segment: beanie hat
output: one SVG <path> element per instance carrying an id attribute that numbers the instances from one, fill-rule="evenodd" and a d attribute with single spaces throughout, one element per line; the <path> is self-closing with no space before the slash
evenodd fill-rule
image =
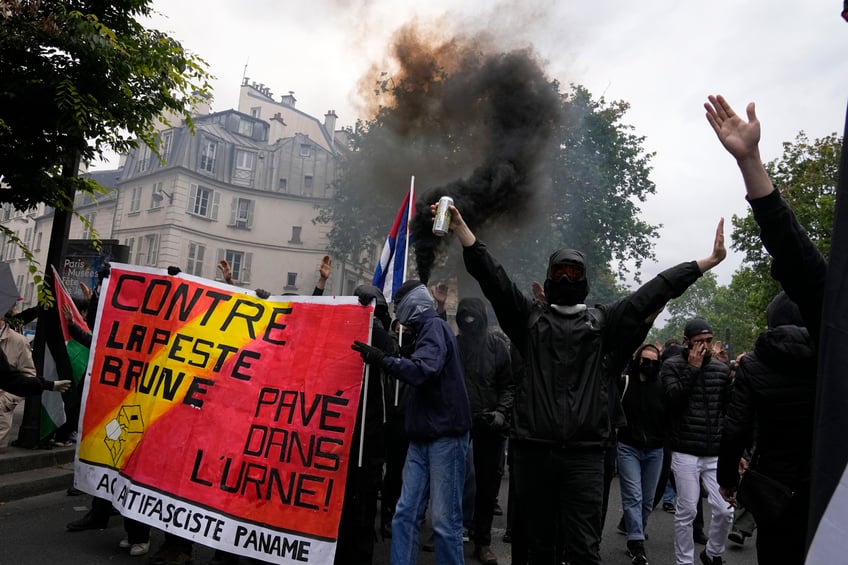
<path id="1" fill-rule="evenodd" d="M 697 317 L 692 319 L 687 322 L 684 328 L 684 338 L 690 338 L 694 336 L 707 333 L 712 334 L 713 332 L 711 327 L 705 319 Z"/>
<path id="2" fill-rule="evenodd" d="M 407 294 L 416 287 L 424 285 L 419 280 L 411 279 L 405 282 L 395 291 L 392 299 L 393 303 L 398 304 L 403 298 Z"/>

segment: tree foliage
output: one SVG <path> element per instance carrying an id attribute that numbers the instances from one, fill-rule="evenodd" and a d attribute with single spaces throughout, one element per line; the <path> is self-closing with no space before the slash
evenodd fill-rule
<path id="1" fill-rule="evenodd" d="M 123 154 L 136 145 L 136 139 L 154 148 L 154 127 L 158 118 L 165 112 L 181 115 L 190 122 L 189 110 L 198 98 L 207 96 L 209 88 L 205 63 L 163 32 L 146 29 L 139 19 L 151 14 L 151 0 L 119 0 L 110 2 L 74 1 L 0 0 L 0 174 L 6 189 L 0 192 L 0 201 L 9 202 L 22 211 L 42 202 L 61 209 L 71 209 L 74 191 L 97 192 L 96 182 L 59 173 L 73 167 L 78 159 L 89 163 L 110 150 Z"/>

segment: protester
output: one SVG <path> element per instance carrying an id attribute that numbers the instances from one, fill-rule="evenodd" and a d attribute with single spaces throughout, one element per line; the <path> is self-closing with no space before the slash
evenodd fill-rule
<path id="1" fill-rule="evenodd" d="M 386 461 L 382 487 L 380 507 L 381 513 L 380 529 L 383 539 L 391 538 L 391 524 L 397 501 L 400 495 L 402 483 L 402 473 L 409 443 L 404 426 L 406 411 L 406 401 L 410 386 L 383 373 L 383 380 L 386 411 L 385 438 L 386 451 L 385 455 Z M 399 356 L 408 357 L 412 354 L 414 343 L 409 330 L 402 328 L 398 321 L 392 320 L 390 336 L 398 346 Z"/>
<path id="2" fill-rule="evenodd" d="M 723 96 L 709 96 L 705 106 L 707 119 L 723 146 L 735 159 L 742 175 L 746 191 L 746 198 L 751 206 L 754 219 L 759 227 L 761 240 L 772 259 L 771 274 L 781 285 L 787 296 L 798 308 L 802 322 L 799 326 L 806 328 L 815 351 L 819 347 L 827 267 L 827 262 L 812 241 L 779 191 L 775 189 L 761 161 L 759 146 L 761 130 L 753 102 L 746 107 L 747 121 L 737 115 Z M 797 515 L 799 525 L 788 540 L 794 545 L 797 535 L 801 540 L 807 537 L 807 522 Z M 809 499 L 810 494 L 806 486 L 803 492 L 795 493 L 800 500 Z M 763 524 L 759 524 L 758 538 L 763 535 Z M 808 463 L 799 459 L 793 464 L 803 465 Z M 813 425 L 811 417 L 804 425 Z M 800 512 L 805 514 L 810 511 L 806 507 Z M 732 498 L 729 490 L 726 495 Z"/>
<path id="3" fill-rule="evenodd" d="M 722 422 L 728 403 L 731 386 L 729 367 L 711 357 L 712 327 L 702 318 L 692 318 L 684 326 L 684 350 L 680 355 L 672 356 L 662 365 L 661 376 L 671 422 L 672 471 L 677 491 L 675 519 L 675 552 L 677 565 L 693 564 L 694 560 L 694 547 L 692 527 L 702 487 L 707 491 L 709 504 L 713 510 L 706 548 L 699 554 L 703 565 L 720 565 L 734 514 L 720 494 L 716 478 L 716 471 Z"/>
<path id="4" fill-rule="evenodd" d="M 26 337 L 11 328 L 4 319 L 0 319 L 0 390 L 0 438 L 0 450 L 8 447 L 8 437 L 13 425 L 14 410 L 23 399 L 21 395 L 26 396 L 38 394 L 46 390 L 63 392 L 70 387 L 70 380 L 47 381 L 38 376 L 33 360 L 30 347 Z"/>
<path id="5" fill-rule="evenodd" d="M 603 445 L 610 433 L 608 388 L 602 362 L 604 356 L 620 347 L 654 311 L 671 299 L 679 296 L 704 273 L 725 259 L 723 221 L 719 223 L 711 256 L 666 270 L 631 295 L 610 304 L 589 308 L 583 303 L 589 291 L 583 253 L 565 248 L 554 253 L 549 260 L 544 302 L 524 295 L 465 223 L 457 207 L 451 206 L 451 230 L 464 248 L 465 265 L 492 304 L 501 327 L 515 345 L 524 361 L 523 378 L 517 381 L 514 411 L 515 463 L 518 502 L 530 536 L 529 557 L 530 565 L 555 563 L 558 522 L 562 526 L 567 555 L 572 565 L 598 564 L 603 490 Z"/>
<path id="6" fill-rule="evenodd" d="M 782 291 L 769 305 L 767 312 L 768 329 L 757 338 L 753 351 L 743 357 L 737 369 L 735 386 L 722 433 L 718 471 L 722 494 L 729 503 L 736 504 L 736 492 L 739 480 L 738 467 L 745 448 L 755 445 L 747 473 L 756 473 L 778 483 L 795 494 L 781 505 L 775 496 L 768 508 L 747 504 L 747 510 L 754 514 L 758 527 L 757 544 L 758 563 L 804 564 L 809 498 L 809 492 L 816 383 L 816 350 L 796 305 Z M 743 474 L 743 482 L 754 481 Z M 752 489 L 758 485 L 750 483 Z"/>
<path id="7" fill-rule="evenodd" d="M 636 351 L 624 385 L 621 400 L 627 425 L 618 429 L 618 465 L 622 504 L 627 534 L 627 551 L 633 565 L 647 565 L 648 561 L 644 546 L 647 521 L 653 507 L 653 500 L 663 461 L 663 445 L 665 440 L 666 418 L 664 393 L 662 383 L 658 378 L 660 368 L 659 351 L 653 344 L 644 344 Z"/>
<path id="8" fill-rule="evenodd" d="M 410 358 L 389 357 L 379 348 L 357 341 L 351 347 L 360 353 L 366 363 L 379 365 L 390 375 L 412 385 L 407 400 L 405 426 L 410 442 L 403 474 L 403 485 L 392 523 L 391 562 L 395 565 L 415 564 L 418 550 L 420 524 L 429 498 L 434 535 L 436 563 L 450 565 L 464 563 L 462 535 L 462 490 L 471 419 L 468 396 L 465 388 L 459 351 L 451 328 L 434 310 L 432 297 L 425 286 L 418 281 L 409 280 L 395 291 L 394 303 L 399 322 L 415 332 L 415 346 Z"/>
<path id="9" fill-rule="evenodd" d="M 377 509 L 377 496 L 382 478 L 382 470 L 385 459 L 383 388 L 382 370 L 380 365 L 371 363 L 369 367 L 368 384 L 367 390 L 363 383 L 351 446 L 346 478 L 345 493 L 338 531 L 335 565 L 371 565 L 373 559 L 375 535 L 374 526 Z M 388 332 L 390 324 L 388 305 L 381 291 L 375 285 L 365 284 L 356 288 L 354 292 L 362 305 L 376 304 L 372 326 L 371 342 L 387 355 L 397 355 L 397 350 Z M 363 436 L 362 461 L 360 466 L 360 441 Z M 365 430 L 363 434 L 362 423 L 363 410 L 365 414 Z"/>
<path id="10" fill-rule="evenodd" d="M 509 416 L 512 410 L 514 387 L 508 343 L 488 330 L 488 319 L 484 302 L 477 298 L 463 298 L 457 306 L 456 321 L 459 331 L 457 338 L 473 420 L 471 435 L 476 492 L 474 503 L 474 522 L 473 537 L 475 544 L 475 556 L 485 565 L 497 565 L 497 558 L 491 548 L 491 530 L 495 503 L 500 485 L 499 462 L 503 454 L 508 427 Z"/>

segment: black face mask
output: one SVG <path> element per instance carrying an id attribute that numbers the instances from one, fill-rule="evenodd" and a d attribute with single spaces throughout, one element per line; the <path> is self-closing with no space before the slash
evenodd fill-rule
<path id="1" fill-rule="evenodd" d="M 588 294 L 588 283 L 586 279 L 576 282 L 569 281 L 566 277 L 562 277 L 559 281 L 554 281 L 550 279 L 546 279 L 544 286 L 546 300 L 551 304 L 564 305 L 570 306 L 583 303 Z"/>
<path id="2" fill-rule="evenodd" d="M 457 325 L 459 328 L 461 333 L 474 334 L 483 333 L 486 329 L 483 319 L 479 317 L 469 316 L 461 314 L 457 316 Z"/>
<path id="3" fill-rule="evenodd" d="M 655 360 L 641 359 L 639 365 L 639 369 L 640 373 L 651 379 L 656 378 L 659 372 L 660 366 L 660 360 Z"/>

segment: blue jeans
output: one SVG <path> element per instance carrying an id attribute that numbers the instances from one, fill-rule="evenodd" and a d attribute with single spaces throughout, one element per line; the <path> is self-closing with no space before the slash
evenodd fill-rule
<path id="1" fill-rule="evenodd" d="M 662 467 L 663 457 L 663 448 L 649 449 L 639 448 L 618 442 L 618 464 L 621 495 L 625 524 L 629 540 L 644 541 L 645 537 L 644 533 L 648 518 L 652 510 L 654 496 Z"/>
<path id="2" fill-rule="evenodd" d="M 462 534 L 462 501 L 469 433 L 460 436 L 441 438 L 428 442 L 410 442 L 403 471 L 403 485 L 392 522 L 391 565 L 404 565 L 416 563 L 419 547 L 419 530 L 429 501 L 435 546 L 435 563 L 450 565 L 464 565 L 464 556 Z"/>
<path id="3" fill-rule="evenodd" d="M 472 440 L 469 445 L 466 455 L 465 474 L 462 503 L 463 519 L 463 528 L 472 531 L 474 526 L 475 500 L 477 490 L 475 469 L 474 464 L 474 446 Z"/>
<path id="4" fill-rule="evenodd" d="M 676 491 L 672 482 L 670 478 L 666 483 L 663 496 L 663 503 L 669 503 L 674 504 L 676 495 Z"/>

